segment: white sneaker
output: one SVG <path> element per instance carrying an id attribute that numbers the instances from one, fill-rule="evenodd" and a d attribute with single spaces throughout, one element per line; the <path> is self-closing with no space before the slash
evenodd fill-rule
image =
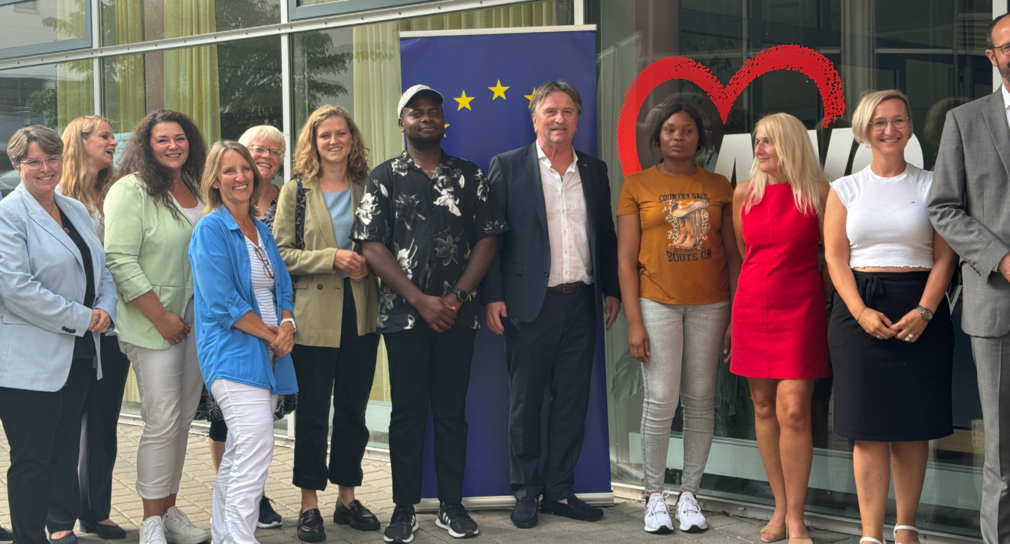
<path id="1" fill-rule="evenodd" d="M 174 506 L 169 508 L 163 518 L 165 538 L 169 544 L 199 544 L 208 540 L 208 535 L 206 531 L 195 526 L 183 512 Z"/>
<path id="2" fill-rule="evenodd" d="M 139 544 L 167 544 L 164 530 L 163 521 L 160 516 L 151 516 L 143 521 L 139 529 Z"/>
<path id="3" fill-rule="evenodd" d="M 660 534 L 665 534 L 673 532 L 673 523 L 670 517 L 668 506 L 665 500 L 665 494 L 651 494 L 646 506 L 644 519 L 645 523 L 644 530 L 649 533 Z"/>
<path id="4" fill-rule="evenodd" d="M 682 532 L 693 533 L 700 532 L 708 529 L 707 522 L 693 493 L 686 492 L 681 494 L 677 504 L 677 516 L 679 523 L 679 528 Z"/>

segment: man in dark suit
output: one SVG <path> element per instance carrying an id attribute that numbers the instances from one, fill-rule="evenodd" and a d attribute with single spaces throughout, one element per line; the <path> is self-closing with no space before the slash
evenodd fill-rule
<path id="1" fill-rule="evenodd" d="M 511 483 L 517 502 L 510 518 L 517 527 L 526 528 L 537 524 L 537 498 L 543 494 L 542 511 L 589 522 L 602 518 L 603 510 L 585 504 L 573 494 L 574 472 L 582 447 L 599 317 L 605 311 L 609 330 L 620 310 L 615 233 L 606 163 L 573 150 L 572 142 L 583 106 L 576 88 L 563 81 L 547 81 L 536 90 L 530 104 L 537 140 L 533 144 L 494 157 L 490 167 L 491 192 L 511 229 L 498 238 L 498 251 L 481 286 L 489 327 L 498 334 L 504 333 L 510 382 L 510 406 L 509 429 Z M 546 461 L 541 475 L 541 408 L 548 385 L 551 397 Z"/>
<path id="2" fill-rule="evenodd" d="M 980 530 L 985 544 L 1010 543 L 1010 183 L 1010 157 L 1010 17 L 1002 15 L 990 22 L 986 54 L 1001 76 L 1000 88 L 990 95 L 953 109 L 947 113 L 935 166 L 928 209 L 934 229 L 960 255 L 963 286 L 962 330 L 969 335 L 976 368 L 984 426 L 984 462 L 980 514 Z"/>

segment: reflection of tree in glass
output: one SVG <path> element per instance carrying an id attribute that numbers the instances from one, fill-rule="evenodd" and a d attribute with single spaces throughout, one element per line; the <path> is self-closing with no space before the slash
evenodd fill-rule
<path id="1" fill-rule="evenodd" d="M 330 77 L 346 73 L 350 67 L 352 52 L 337 52 L 332 32 L 306 32 L 295 36 L 292 85 L 294 94 L 296 122 L 300 124 L 307 118 L 309 113 L 333 98 L 348 95 L 348 89 Z"/>
<path id="2" fill-rule="evenodd" d="M 44 17 L 41 22 L 44 27 L 56 31 L 57 39 L 64 40 L 84 37 L 85 33 L 84 7 L 83 0 L 64 0 L 73 3 L 62 7 L 62 17 Z M 52 86 L 33 92 L 30 96 L 30 106 L 32 113 L 41 116 L 45 125 L 55 130 L 59 130 L 58 121 L 58 93 L 57 86 Z M 85 75 L 81 78 L 82 82 L 92 69 L 92 64 L 90 60 L 69 62 L 65 64 L 70 73 Z M 81 89 L 75 89 L 71 86 L 70 92 L 80 93 Z M 90 81 L 86 81 L 87 85 L 91 85 Z"/>

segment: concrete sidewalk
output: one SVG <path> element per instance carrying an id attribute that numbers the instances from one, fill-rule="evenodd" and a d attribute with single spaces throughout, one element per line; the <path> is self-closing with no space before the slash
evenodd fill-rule
<path id="1" fill-rule="evenodd" d="M 706 512 L 711 529 L 699 534 L 676 533 L 664 536 L 650 535 L 643 531 L 643 515 L 644 503 L 618 499 L 616 505 L 605 509 L 605 519 L 594 523 L 583 523 L 541 514 L 538 527 L 519 531 L 509 521 L 509 511 L 474 511 L 472 516 L 479 525 L 480 535 L 471 542 L 534 542 L 549 544 L 596 542 L 687 542 L 703 544 L 732 543 L 759 543 L 760 521 L 734 518 L 720 513 Z M 127 530 L 127 539 L 113 542 L 135 544 L 139 537 L 137 528 L 142 520 L 142 504 L 134 488 L 136 477 L 136 453 L 142 427 L 121 422 L 118 461 L 115 468 L 112 519 Z M 284 527 L 257 531 L 257 537 L 262 544 L 298 544 L 296 524 L 300 503 L 300 491 L 291 485 L 293 448 L 278 440 L 267 486 L 267 496 L 273 500 L 275 509 L 284 517 Z M 178 498 L 178 505 L 196 525 L 209 530 L 212 490 L 215 474 L 211 465 L 205 435 L 195 432 L 190 434 L 187 462 Z M 358 489 L 358 498 L 378 516 L 384 528 L 392 513 L 390 466 L 384 459 L 366 458 L 363 464 L 364 485 Z M 332 510 L 336 500 L 336 486 L 330 486 L 320 497 L 321 509 L 326 519 L 327 542 L 382 543 L 381 532 L 360 532 L 332 523 Z M 419 544 L 457 541 L 435 526 L 435 514 L 418 514 L 420 529 L 415 540 Z M 6 487 L 9 450 L 5 437 L 0 432 L 0 480 L 4 485 L 4 491 L 0 492 L 0 522 L 9 529 L 10 525 Z M 822 531 L 811 531 L 812 537 L 817 544 L 851 544 L 859 540 L 850 536 Z M 85 535 L 77 531 L 79 539 L 86 544 L 105 542 L 94 535 Z"/>

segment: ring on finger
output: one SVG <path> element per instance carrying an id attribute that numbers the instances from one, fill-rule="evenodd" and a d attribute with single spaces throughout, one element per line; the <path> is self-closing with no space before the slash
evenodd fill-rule
<path id="1" fill-rule="evenodd" d="M 904 339 L 905 341 L 910 342 L 911 342 L 914 337 L 914 334 L 909 333 Z"/>

